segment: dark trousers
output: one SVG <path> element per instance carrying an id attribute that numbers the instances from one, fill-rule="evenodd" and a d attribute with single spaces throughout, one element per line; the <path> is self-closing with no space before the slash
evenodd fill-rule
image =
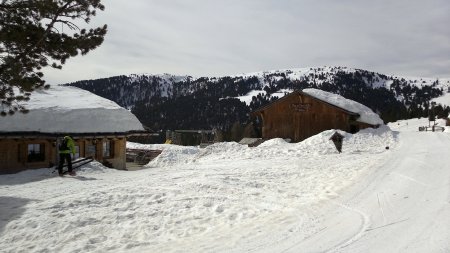
<path id="1" fill-rule="evenodd" d="M 72 170 L 72 161 L 70 153 L 68 154 L 63 153 L 59 154 L 59 162 L 58 171 L 60 174 L 63 173 L 63 167 L 65 159 L 67 161 L 68 171 L 71 172 Z"/>

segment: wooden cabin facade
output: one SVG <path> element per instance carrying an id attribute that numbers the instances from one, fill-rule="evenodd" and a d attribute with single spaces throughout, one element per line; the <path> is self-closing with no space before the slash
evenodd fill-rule
<path id="1" fill-rule="evenodd" d="M 0 134 L 0 174 L 13 173 L 28 169 L 43 168 L 57 166 L 59 157 L 58 152 L 58 142 L 64 135 L 47 134 L 37 133 L 9 133 L 7 134 Z M 73 134 L 72 136 L 75 142 L 76 153 L 74 159 L 81 157 L 91 157 L 109 167 L 122 170 L 126 169 L 126 137 L 131 133 L 101 133 L 103 134 L 91 135 L 86 134 L 80 135 Z"/>
<path id="2" fill-rule="evenodd" d="M 378 126 L 357 121 L 359 114 L 347 110 L 331 104 L 300 91 L 295 91 L 253 112 L 252 116 L 258 118 L 261 122 L 261 126 L 262 138 L 266 139 L 277 138 L 289 139 L 293 142 L 298 142 L 326 130 L 333 129 L 339 129 L 353 133 L 365 128 Z"/>
<path id="3" fill-rule="evenodd" d="M 76 87 L 60 86 L 51 86 L 47 89 L 37 90 L 32 93 L 30 100 L 22 104 L 30 111 L 26 113 L 17 113 L 0 119 L 0 174 L 14 173 L 22 170 L 57 166 L 59 158 L 58 145 L 64 136 L 69 135 L 73 137 L 76 147 L 76 153 L 74 159 L 91 157 L 106 166 L 118 169 L 126 169 L 126 137 L 137 135 L 150 135 L 151 133 L 145 129 L 135 115 L 111 101 Z"/>

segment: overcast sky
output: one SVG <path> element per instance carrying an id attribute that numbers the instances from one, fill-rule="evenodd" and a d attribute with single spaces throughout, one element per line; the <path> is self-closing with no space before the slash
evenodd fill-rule
<path id="1" fill-rule="evenodd" d="M 108 33 L 103 44 L 97 49 L 84 56 L 79 56 L 68 61 L 61 70 L 46 70 L 46 79 L 52 84 L 135 73 L 159 74 L 164 73 L 200 76 L 219 76 L 257 71 L 320 66 L 343 66 L 365 69 L 386 74 L 420 77 L 450 77 L 450 0 L 444 0 L 166 0 L 103 0 L 106 10 L 95 17 L 89 26 L 108 24 Z"/>

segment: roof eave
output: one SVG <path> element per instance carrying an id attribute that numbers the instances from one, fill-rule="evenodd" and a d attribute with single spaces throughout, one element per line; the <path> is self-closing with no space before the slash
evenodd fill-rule
<path id="1" fill-rule="evenodd" d="M 118 137 L 141 136 L 148 136 L 157 135 L 156 133 L 148 131 L 142 130 L 130 130 L 132 131 L 116 132 L 102 132 L 80 133 L 69 133 L 65 132 L 51 133 L 35 131 L 26 131 L 4 132 L 0 132 L 0 139 L 8 139 L 29 138 L 56 138 L 64 136 L 69 135 L 75 138 L 93 138 L 114 137 Z"/>
<path id="2" fill-rule="evenodd" d="M 261 107 L 250 113 L 251 115 L 255 115 L 260 112 L 265 110 L 267 107 L 271 106 L 276 103 L 278 103 L 284 99 L 285 99 L 290 96 L 294 95 L 294 93 L 296 93 L 304 95 L 314 99 L 322 102 L 333 107 L 345 112 L 347 114 L 359 117 L 360 116 L 358 113 L 352 112 L 340 107 L 323 100 L 316 97 L 310 95 L 304 92 L 299 90 L 296 90 L 291 93 L 284 96 L 262 107 Z"/>

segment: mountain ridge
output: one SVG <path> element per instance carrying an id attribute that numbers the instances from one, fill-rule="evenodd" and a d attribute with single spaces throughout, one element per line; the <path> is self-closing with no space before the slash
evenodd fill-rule
<path id="1" fill-rule="evenodd" d="M 338 94 L 366 105 L 379 114 L 386 123 L 400 119 L 427 116 L 431 99 L 439 97 L 450 90 L 450 79 L 414 78 L 409 79 L 402 77 L 390 76 L 366 70 L 343 67 L 326 67 L 297 68 L 257 72 L 218 77 L 199 77 L 164 74 L 155 75 L 141 74 L 124 75 L 92 80 L 86 80 L 65 84 L 82 88 L 114 101 L 120 105 L 131 110 L 144 124 L 156 130 L 179 129 L 230 129 L 234 123 L 246 124 L 250 123 L 249 112 L 267 104 L 286 93 L 293 90 L 308 88 L 315 88 Z M 436 110 L 440 117 L 448 114 L 449 108 L 443 105 Z"/>

